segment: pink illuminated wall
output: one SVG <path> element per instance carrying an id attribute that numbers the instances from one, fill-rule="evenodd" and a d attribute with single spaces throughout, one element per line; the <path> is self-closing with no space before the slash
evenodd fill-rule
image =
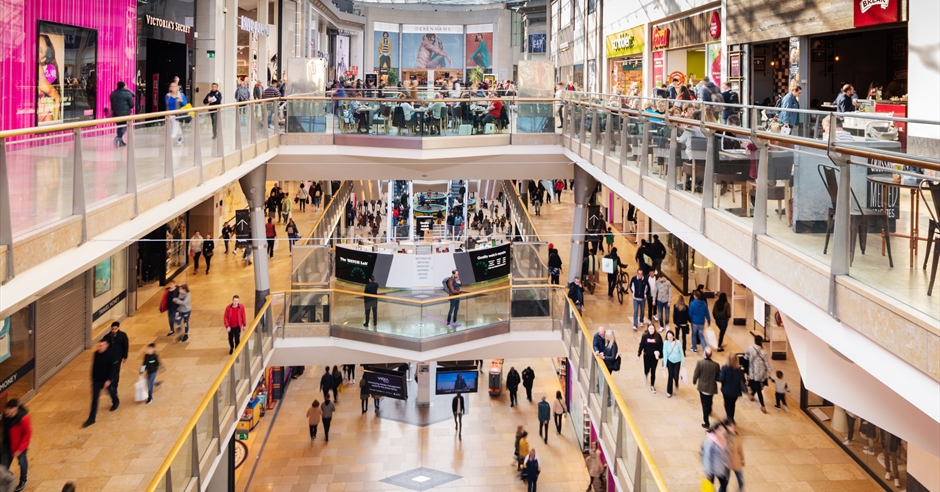
<path id="1" fill-rule="evenodd" d="M 118 80 L 124 80 L 133 91 L 136 61 L 136 0 L 0 0 L 0 119 L 0 130 L 16 129 L 35 125 L 36 86 L 38 41 L 37 36 L 37 24 L 40 20 L 94 29 L 98 31 L 97 67 L 98 81 L 96 112 L 98 118 L 107 117 L 105 110 L 109 106 L 108 97 Z"/>

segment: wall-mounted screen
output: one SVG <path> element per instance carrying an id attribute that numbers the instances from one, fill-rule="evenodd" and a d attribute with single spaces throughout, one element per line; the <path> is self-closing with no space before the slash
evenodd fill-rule
<path id="1" fill-rule="evenodd" d="M 440 372 L 439 368 L 436 377 L 435 394 L 473 393 L 478 392 L 478 386 L 479 374 L 477 370 L 468 371 Z"/>
<path id="2" fill-rule="evenodd" d="M 481 282 L 506 276 L 510 274 L 510 247 L 508 243 L 500 246 L 479 250 L 472 250 L 467 253 L 469 254 L 475 282 Z"/>
<path id="3" fill-rule="evenodd" d="M 38 47 L 36 92 L 37 96 L 36 115 L 36 126 L 47 125 L 94 119 L 97 97 L 97 30 L 40 21 L 38 25 Z"/>
<path id="4" fill-rule="evenodd" d="M 367 283 L 369 277 L 373 275 L 374 270 L 377 257 L 376 253 L 360 251 L 341 247 L 337 247 L 335 255 L 335 274 L 338 279 L 359 283 Z"/>
<path id="5" fill-rule="evenodd" d="M 403 400 L 407 400 L 407 386 L 404 377 L 390 374 L 368 371 L 364 371 L 363 376 L 365 383 L 365 388 L 369 395 L 378 395 L 395 399 Z"/>

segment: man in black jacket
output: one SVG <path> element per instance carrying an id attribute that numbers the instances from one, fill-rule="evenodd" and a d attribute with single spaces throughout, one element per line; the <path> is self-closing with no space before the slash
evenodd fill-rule
<path id="1" fill-rule="evenodd" d="M 116 321 L 111 324 L 109 333 L 104 336 L 103 340 L 108 342 L 111 351 L 114 359 L 114 369 L 110 387 L 112 394 L 116 396 L 118 391 L 118 386 L 120 375 L 121 364 L 127 361 L 129 349 L 129 340 L 126 334 L 120 330 L 120 323 Z"/>
<path id="2" fill-rule="evenodd" d="M 457 393 L 452 400 L 452 409 L 455 421 L 455 429 L 458 433 L 459 440 L 462 440 L 462 417 L 466 412 L 465 401 L 463 397 L 460 393 Z"/>
<path id="3" fill-rule="evenodd" d="M 324 401 L 328 401 L 330 392 L 334 390 L 334 381 L 330 371 L 330 366 L 326 366 L 325 373 L 321 376 L 320 385 L 320 389 L 324 395 Z"/>
<path id="4" fill-rule="evenodd" d="M 521 380 L 519 373 L 512 366 L 507 374 L 506 385 L 509 392 L 511 407 L 514 407 L 517 403 L 517 391 Z"/>
<path id="5" fill-rule="evenodd" d="M 365 319 L 364 327 L 368 327 L 370 318 L 370 310 L 372 315 L 373 326 L 377 327 L 377 308 L 378 300 L 374 297 L 369 297 L 364 297 Z M 379 286 L 375 280 L 374 276 L 370 276 L 369 281 L 366 285 L 364 291 L 365 294 L 377 295 Z"/>
<path id="6" fill-rule="evenodd" d="M 203 101 L 203 104 L 211 106 L 216 105 L 220 105 L 222 101 L 222 96 L 218 88 L 218 83 L 211 83 L 211 89 L 207 94 Z M 209 113 L 212 129 L 212 138 L 217 139 L 217 117 L 218 109 Z"/>
<path id="7" fill-rule="evenodd" d="M 112 400 L 112 406 L 110 410 L 113 411 L 117 409 L 119 405 L 119 400 L 115 387 L 111 384 L 114 377 L 115 359 L 115 354 L 111 349 L 107 340 L 103 339 L 98 343 L 97 349 L 93 356 L 92 377 L 92 403 L 89 417 L 82 427 L 87 427 L 95 423 L 97 414 L 100 391 L 106 388 L 108 389 Z"/>
<path id="8" fill-rule="evenodd" d="M 117 117 L 130 115 L 134 106 L 134 93 L 126 88 L 126 84 L 122 81 L 117 81 L 117 89 L 110 94 L 110 100 L 112 116 Z M 116 132 L 115 143 L 118 147 L 127 146 L 123 140 L 123 136 L 126 130 L 126 123 L 118 123 Z"/>
<path id="9" fill-rule="evenodd" d="M 532 403 L 532 388 L 535 377 L 534 371 L 528 366 L 522 371 L 522 379 L 523 385 L 526 391 L 528 401 Z"/>

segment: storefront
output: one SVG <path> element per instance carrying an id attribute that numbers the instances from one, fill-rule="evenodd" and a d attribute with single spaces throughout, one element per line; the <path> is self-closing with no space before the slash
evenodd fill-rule
<path id="1" fill-rule="evenodd" d="M 149 233 L 142 240 L 137 243 L 137 288 L 138 292 L 137 301 L 137 308 L 145 303 L 165 285 L 185 269 L 188 264 L 189 257 L 185 241 L 189 236 L 189 213 L 187 212 Z"/>
<path id="2" fill-rule="evenodd" d="M 719 10 L 709 10 L 697 14 L 663 23 L 654 25 L 651 32 L 652 64 L 652 82 L 657 86 L 664 83 L 669 85 L 673 79 L 678 79 L 681 84 L 697 85 L 706 75 L 718 86 L 722 82 L 722 19 Z"/>
<path id="3" fill-rule="evenodd" d="M 634 95 L 643 95 L 643 72 L 644 66 L 643 59 L 645 51 L 645 26 L 638 26 L 606 37 L 606 54 L 611 92 L 615 93 L 619 88 L 619 94 Z"/>
<path id="4" fill-rule="evenodd" d="M 401 56 L 402 82 L 417 81 L 420 87 L 436 80 L 453 77 L 459 80 L 464 80 L 465 52 L 466 39 L 463 25 L 415 25 L 403 24 L 402 28 L 401 43 Z M 492 28 L 490 24 L 489 36 L 492 41 Z"/>
<path id="5" fill-rule="evenodd" d="M 267 66 L 270 58 L 257 55 L 262 45 L 261 41 L 268 41 L 271 37 L 271 31 L 268 25 L 257 21 L 253 16 L 258 10 L 249 11 L 239 8 L 237 39 L 238 46 L 236 58 L 236 75 L 241 80 L 265 82 L 270 71 Z"/>
<path id="6" fill-rule="evenodd" d="M 176 0 L 168 0 L 161 2 L 150 2 L 143 0 L 138 0 L 137 7 L 137 112 L 154 112 L 167 110 L 164 99 L 174 78 L 178 77 L 180 89 L 192 103 L 193 95 L 192 91 L 195 32 L 194 23 L 196 7 L 194 1 Z"/>
<path id="7" fill-rule="evenodd" d="M 105 117 L 110 106 L 108 95 L 120 80 L 134 88 L 134 25 L 126 21 L 136 7 L 135 0 L 104 1 L 100 0 L 34 0 L 25 2 L 0 2 L 0 17 L 11 22 L 5 29 L 18 34 L 0 37 L 0 49 L 3 53 L 3 75 L 0 79 L 0 96 L 5 101 L 0 107 L 0 131 L 47 124 L 66 123 Z"/>

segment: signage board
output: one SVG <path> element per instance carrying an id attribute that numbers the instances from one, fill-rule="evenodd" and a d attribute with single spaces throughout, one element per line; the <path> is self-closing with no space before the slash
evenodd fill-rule
<path id="1" fill-rule="evenodd" d="M 261 23 L 245 16 L 240 16 L 239 28 L 254 35 L 269 37 L 269 29 L 267 24 Z"/>
<path id="2" fill-rule="evenodd" d="M 854 6 L 854 28 L 890 23 L 894 23 L 899 21 L 899 6 L 900 0 L 853 0 Z"/>
<path id="3" fill-rule="evenodd" d="M 614 58 L 644 53 L 645 46 L 645 29 L 641 26 L 639 26 L 610 35 L 606 37 L 606 58 Z"/>
<path id="4" fill-rule="evenodd" d="M 374 270 L 377 257 L 376 253 L 362 251 L 341 247 L 337 247 L 335 257 L 335 272 L 337 279 L 364 284 L 368 282 L 368 278 L 373 275 Z"/>
<path id="5" fill-rule="evenodd" d="M 658 51 L 653 53 L 653 75 L 654 87 L 659 87 L 663 84 L 665 80 L 664 75 L 664 69 L 665 53 L 662 51 Z"/>
<path id="6" fill-rule="evenodd" d="M 481 282 L 506 276 L 510 274 L 510 266 L 509 262 L 510 252 L 510 244 L 505 244 L 500 246 L 478 250 L 472 250 L 468 252 L 474 276 L 475 282 Z"/>
<path id="7" fill-rule="evenodd" d="M 395 399 L 403 400 L 407 400 L 407 386 L 404 377 L 390 374 L 368 371 L 364 371 L 363 378 L 365 381 L 365 390 L 371 395 L 378 395 Z"/>
<path id="8" fill-rule="evenodd" d="M 250 218 L 249 210 L 245 209 L 246 210 L 236 210 L 235 215 L 235 222 L 234 227 L 236 235 L 236 242 L 246 242 L 251 239 Z"/>
<path id="9" fill-rule="evenodd" d="M 709 24 L 709 33 L 711 37 L 716 39 L 721 37 L 721 25 L 719 13 L 717 10 L 712 12 Z"/>
<path id="10" fill-rule="evenodd" d="M 669 40 L 670 28 L 664 28 L 658 27 L 654 29 L 652 39 L 652 45 L 653 49 L 663 49 L 669 47 Z"/>
<path id="11" fill-rule="evenodd" d="M 479 373 L 477 370 L 467 371 L 459 371 L 443 372 L 439 369 L 436 375 L 435 394 L 440 395 L 444 394 L 467 393 L 474 393 L 478 392 L 479 382 Z"/>

